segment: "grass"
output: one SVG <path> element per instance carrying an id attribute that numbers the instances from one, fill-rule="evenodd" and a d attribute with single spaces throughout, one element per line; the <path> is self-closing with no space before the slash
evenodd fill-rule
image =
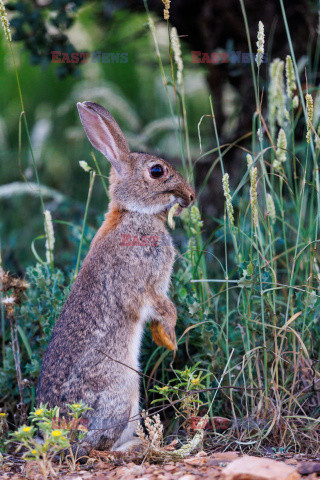
<path id="1" fill-rule="evenodd" d="M 217 227 L 213 232 L 207 231 L 199 209 L 201 195 L 197 206 L 184 213 L 182 223 L 188 243 L 178 257 L 173 279 L 172 296 L 178 308 L 179 318 L 177 328 L 179 349 L 175 359 L 169 352 L 150 344 L 150 333 L 145 339 L 142 352 L 146 405 L 151 413 L 161 411 L 169 434 L 178 436 L 193 416 L 227 416 L 233 422 L 226 432 L 210 431 L 206 437 L 207 449 L 228 448 L 259 453 L 278 452 L 317 454 L 320 449 L 318 437 L 320 412 L 319 406 L 320 294 L 319 221 L 320 217 L 319 160 L 318 115 L 310 128 L 301 80 L 283 5 L 280 0 L 298 89 L 299 107 L 293 108 L 292 98 L 286 94 L 284 74 L 278 75 L 276 83 L 252 61 L 252 82 L 255 94 L 255 105 L 248 106 L 252 111 L 252 126 L 251 141 L 243 149 L 243 175 L 230 190 L 231 198 L 226 203 L 224 215 L 216 219 Z M 171 116 L 180 120 L 177 135 L 184 173 L 193 184 L 195 174 L 190 152 L 190 133 L 185 84 L 177 81 L 175 56 L 168 23 L 169 51 L 164 59 L 157 42 L 156 31 L 145 2 L 156 57 Z M 225 155 L 238 147 L 236 139 L 233 145 L 220 145 L 214 114 L 214 103 L 209 97 L 207 107 L 199 123 L 199 132 L 205 122 L 213 122 L 216 147 L 200 156 L 215 154 L 210 175 L 219 167 L 223 175 L 229 171 L 224 162 Z M 75 275 L 79 268 L 87 218 L 95 175 L 105 181 L 95 159 L 96 171 L 90 172 L 90 184 L 75 266 Z M 6 324 L 2 319 L 2 346 L 4 362 L 9 341 Z M 249 32 L 244 3 L 241 2 L 245 30 Z M 309 81 L 307 89 L 315 95 L 318 89 Z M 281 127 L 286 137 L 286 145 L 278 139 Z M 311 143 L 306 142 L 307 125 L 312 131 Z M 47 341 L 51 329 L 46 329 L 42 338 Z M 31 330 L 29 336 L 34 341 L 35 330 Z M 26 327 L 22 316 L 19 327 Z M 42 282 L 49 277 L 38 275 Z M 200 191 L 206 186 L 207 177 Z M 249 42 L 249 51 L 254 50 Z"/>
<path id="2" fill-rule="evenodd" d="M 208 407 L 207 413 L 219 415 L 232 411 L 233 427 L 223 434 L 214 433 L 208 442 L 212 445 L 264 452 L 267 447 L 284 451 L 314 453 L 319 451 L 318 433 L 319 401 L 317 390 L 319 359 L 319 257 L 318 253 L 319 191 L 318 169 L 319 145 L 307 144 L 305 136 L 307 113 L 297 65 L 284 9 L 283 18 L 288 38 L 300 99 L 300 108 L 294 111 L 291 98 L 284 98 L 285 104 L 276 106 L 278 110 L 286 108 L 281 121 L 274 120 L 277 124 L 275 136 L 271 135 L 266 114 L 270 108 L 259 88 L 262 75 L 252 60 L 253 87 L 255 91 L 256 107 L 252 106 L 253 120 L 252 146 L 250 152 L 253 162 L 236 187 L 212 244 L 207 243 L 204 251 L 201 233 L 210 234 L 193 228 L 191 236 L 196 237 L 193 246 L 194 254 L 190 257 L 192 276 L 189 280 L 199 305 L 196 317 L 199 322 L 211 322 L 220 329 L 213 342 L 215 354 L 207 360 L 205 352 L 195 351 L 202 360 L 197 371 L 210 371 L 209 385 L 217 385 L 215 391 L 203 405 Z M 215 130 L 219 162 L 223 175 L 227 170 L 223 163 L 224 147 L 220 147 L 214 117 L 214 106 L 210 100 L 210 108 Z M 224 258 L 217 259 L 212 254 L 212 245 L 224 244 Z M 280 127 L 284 130 L 287 141 L 285 148 L 277 146 L 277 138 Z M 252 52 L 244 3 L 240 2 L 249 43 L 249 51 Z M 277 168 L 275 161 L 284 150 L 286 161 Z M 185 111 L 177 101 L 175 113 L 183 117 Z M 183 88 L 175 85 L 176 96 L 183 98 Z M 215 276 L 209 279 L 206 274 L 209 265 Z M 161 67 L 164 86 L 170 83 Z M 204 310 L 209 310 L 213 318 L 205 318 Z M 231 211 L 232 203 L 236 211 L 235 222 Z M 285 87 L 284 83 L 279 92 L 284 95 Z M 203 329 L 197 327 L 197 332 L 204 335 Z M 161 367 L 162 355 L 156 367 Z M 173 396 L 167 395 L 166 400 L 172 400 Z M 281 75 L 280 83 L 286 79 Z"/>

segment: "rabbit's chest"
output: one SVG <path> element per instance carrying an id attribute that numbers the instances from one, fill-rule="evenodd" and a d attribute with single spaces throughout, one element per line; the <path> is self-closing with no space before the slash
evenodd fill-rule
<path id="1" fill-rule="evenodd" d="M 141 225 L 124 225 L 121 230 L 120 235 L 120 245 L 123 249 L 128 257 L 133 261 L 138 260 L 145 268 L 150 269 L 150 268 L 165 269 L 174 262 L 175 252 L 172 239 L 170 235 L 162 225 L 152 224 L 141 222 Z"/>
<path id="2" fill-rule="evenodd" d="M 137 215 L 133 217 L 131 216 L 122 223 L 121 227 L 117 232 L 118 237 L 117 242 L 119 246 L 114 253 L 118 259 L 117 263 L 126 275 L 126 281 L 134 281 L 134 286 L 141 291 L 146 288 L 148 284 L 152 283 L 162 290 L 166 290 L 169 283 L 175 256 L 175 251 L 172 239 L 162 222 L 152 218 L 148 215 L 142 216 Z"/>
<path id="3" fill-rule="evenodd" d="M 159 240 L 159 244 L 155 245 L 150 255 L 153 269 L 158 280 L 162 287 L 162 291 L 167 291 L 169 284 L 173 265 L 175 256 L 175 251 L 172 240 L 170 235 L 163 235 Z"/>
<path id="4" fill-rule="evenodd" d="M 121 246 L 117 253 L 120 257 L 119 262 L 123 267 L 123 269 L 126 273 L 126 282 L 134 283 L 133 288 L 143 291 L 152 284 L 158 290 L 164 292 L 168 290 L 171 274 L 175 256 L 175 251 L 171 237 L 168 233 L 155 230 L 140 229 L 139 231 L 133 231 L 122 236 Z"/>
<path id="5" fill-rule="evenodd" d="M 148 272 L 163 275 L 170 272 L 174 261 L 175 251 L 172 240 L 169 234 L 166 234 L 162 232 L 158 232 L 151 234 L 145 234 L 138 236 L 140 244 L 136 250 L 135 253 L 139 261 Z"/>

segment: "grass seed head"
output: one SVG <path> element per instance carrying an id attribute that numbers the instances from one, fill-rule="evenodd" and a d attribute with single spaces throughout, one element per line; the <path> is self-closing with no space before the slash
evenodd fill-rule
<path id="1" fill-rule="evenodd" d="M 175 62 L 177 66 L 177 82 L 180 86 L 182 84 L 182 80 L 183 68 L 184 68 L 183 63 L 181 49 L 180 40 L 177 31 L 176 27 L 172 27 L 170 35 L 171 39 L 172 50 L 173 50 Z"/>
<path id="2" fill-rule="evenodd" d="M 170 5 L 171 1 L 169 0 L 162 0 L 162 2 L 164 5 L 164 18 L 165 20 L 169 20 L 170 16 Z"/>
<path id="3" fill-rule="evenodd" d="M 284 71 L 284 62 L 277 57 L 270 65 L 269 74 L 270 78 L 269 93 L 269 121 L 271 133 L 271 136 L 274 137 L 275 131 L 275 123 L 277 122 L 279 126 L 282 126 L 285 116 L 285 100 L 284 77 L 283 75 Z"/>
<path id="4" fill-rule="evenodd" d="M 293 103 L 293 107 L 294 109 L 298 108 L 299 104 L 299 98 L 296 94 L 293 98 L 292 105 Z"/>
<path id="5" fill-rule="evenodd" d="M 267 208 L 267 212 L 271 221 L 272 224 L 274 224 L 276 219 L 276 214 L 275 205 L 272 197 L 271 194 L 268 193 L 266 197 Z"/>
<path id="6" fill-rule="evenodd" d="M 263 55 L 264 55 L 264 45 L 265 39 L 264 28 L 264 24 L 260 21 L 259 20 L 258 28 L 257 43 L 256 41 L 257 48 L 256 61 L 258 68 L 260 67 Z"/>
<path id="7" fill-rule="evenodd" d="M 307 143 L 310 143 L 311 141 L 312 131 L 313 111 L 313 99 L 311 94 L 307 93 L 305 97 L 307 109 L 307 133 L 306 135 Z"/>
<path id="8" fill-rule="evenodd" d="M 10 24 L 7 15 L 7 13 L 3 0 L 0 0 L 0 15 L 2 24 L 5 34 L 6 37 L 10 42 L 11 40 Z"/>
<path id="9" fill-rule="evenodd" d="M 79 164 L 82 169 L 86 172 L 90 172 L 92 170 L 91 168 L 86 161 L 79 161 Z"/>
<path id="10" fill-rule="evenodd" d="M 294 70 L 292 60 L 290 55 L 287 55 L 286 60 L 286 86 L 287 96 L 291 99 L 293 99 L 293 95 L 295 90 L 296 90 L 296 82 Z"/>
<path id="11" fill-rule="evenodd" d="M 48 263 L 51 263 L 53 260 L 53 254 L 55 239 L 53 225 L 51 214 L 50 210 L 45 210 L 44 214 L 45 220 L 44 225 L 45 223 L 46 244 L 46 258 Z"/>
<path id="12" fill-rule="evenodd" d="M 286 158 L 287 140 L 286 135 L 283 129 L 281 128 L 278 135 L 277 143 L 277 147 L 276 154 L 279 162 L 283 163 L 286 161 L 287 157 Z"/>
<path id="13" fill-rule="evenodd" d="M 257 188 L 257 178 L 258 172 L 257 167 L 252 167 L 250 171 L 250 179 L 251 183 L 250 192 L 250 199 L 252 214 L 253 221 L 256 228 L 258 225 L 258 209 Z"/>
<path id="14" fill-rule="evenodd" d="M 230 190 L 229 183 L 229 175 L 227 172 L 223 177 L 222 181 L 224 194 L 226 201 L 226 207 L 228 216 L 231 226 L 234 226 L 234 211 L 233 206 L 231 200 Z"/>

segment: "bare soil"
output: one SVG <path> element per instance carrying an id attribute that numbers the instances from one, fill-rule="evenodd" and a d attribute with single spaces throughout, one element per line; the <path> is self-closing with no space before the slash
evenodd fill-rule
<path id="1" fill-rule="evenodd" d="M 77 465 L 73 473 L 64 465 L 60 466 L 56 463 L 54 466 L 57 476 L 52 478 L 71 480 L 103 480 L 107 479 L 136 480 L 221 480 L 225 478 L 224 469 L 232 462 L 242 456 L 235 452 L 217 452 L 210 454 L 202 452 L 183 460 L 174 462 L 170 461 L 162 464 L 145 461 L 133 457 L 129 458 L 104 452 L 93 452 L 85 465 Z M 5 456 L 3 463 L 0 467 L 0 480 L 19 480 L 27 478 L 34 480 L 43 478 L 35 462 L 25 463 L 21 458 L 12 456 Z M 320 459 L 307 459 L 302 456 L 275 456 L 268 457 L 294 467 L 296 478 L 311 480 L 320 479 Z M 255 475 L 242 477 L 254 480 L 260 478 L 258 470 Z M 278 480 L 276 475 L 268 478 Z M 235 479 L 240 478 L 235 475 Z"/>

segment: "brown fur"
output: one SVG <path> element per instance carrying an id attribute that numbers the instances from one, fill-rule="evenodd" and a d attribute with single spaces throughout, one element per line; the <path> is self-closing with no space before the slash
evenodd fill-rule
<path id="1" fill-rule="evenodd" d="M 102 241 L 104 237 L 108 235 L 111 232 L 116 229 L 116 228 L 121 222 L 124 211 L 117 206 L 110 202 L 108 211 L 105 215 L 105 220 L 92 240 L 90 248 L 92 248 L 96 246 L 98 242 Z"/>
<path id="2" fill-rule="evenodd" d="M 193 190 L 178 172 L 164 160 L 147 154 L 131 153 L 127 142 L 115 120 L 103 107 L 89 102 L 78 104 L 81 120 L 91 143 L 107 157 L 113 167 L 110 177 L 110 206 L 104 222 L 94 239 L 55 327 L 44 358 L 37 390 L 37 401 L 53 406 L 58 405 L 62 413 L 66 413 L 66 404 L 82 400 L 93 409 L 85 413 L 88 421 L 88 432 L 77 455 L 85 455 L 92 449 L 126 449 L 133 445 L 136 425 L 139 414 L 139 376 L 136 372 L 139 367 L 139 353 L 144 323 L 151 318 L 154 341 L 170 349 L 176 348 L 175 326 L 177 318 L 175 307 L 167 295 L 175 253 L 171 238 L 165 226 L 166 211 L 177 201 L 184 208 L 194 201 L 195 194 Z M 162 165 L 163 177 L 155 179 L 149 171 L 155 165 Z M 138 245 L 123 242 L 124 235 L 142 240 Z"/>

